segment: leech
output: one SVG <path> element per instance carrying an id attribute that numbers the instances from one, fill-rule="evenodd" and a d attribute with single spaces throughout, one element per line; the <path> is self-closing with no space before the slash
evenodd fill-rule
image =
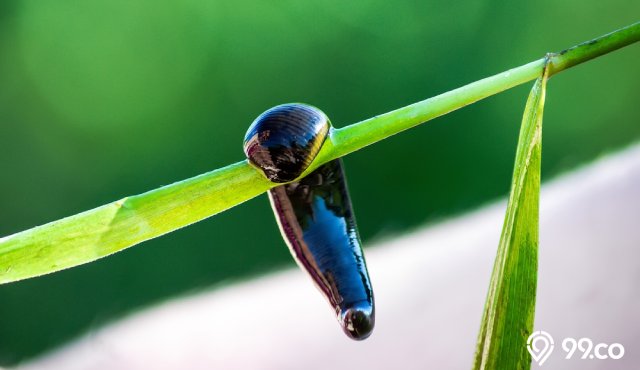
<path id="1" fill-rule="evenodd" d="M 344 331 L 351 339 L 361 340 L 367 338 L 373 330 L 375 318 L 373 293 L 349 196 L 341 158 L 330 161 L 303 178 L 298 178 L 309 166 L 319 151 L 331 128 L 330 122 L 325 114 L 317 108 L 304 104 L 297 103 L 277 106 L 261 114 L 251 125 L 244 139 L 244 151 L 249 161 L 271 181 L 277 183 L 288 183 L 269 190 L 269 198 L 282 235 L 292 255 L 300 267 L 305 270 L 333 308 Z"/>

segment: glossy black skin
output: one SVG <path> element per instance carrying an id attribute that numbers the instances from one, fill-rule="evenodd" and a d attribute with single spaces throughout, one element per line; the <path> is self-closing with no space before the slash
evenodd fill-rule
<path id="1" fill-rule="evenodd" d="M 353 213 L 343 169 L 342 161 L 338 159 L 323 165 L 306 177 L 270 190 L 269 195 L 281 232 L 296 262 L 307 272 L 335 310 L 339 322 L 348 336 L 357 340 L 365 339 L 371 334 L 375 321 L 374 298 Z M 277 106 L 266 111 L 253 122 L 245 137 L 244 150 L 250 162 L 264 173 L 272 182 L 283 183 L 295 180 L 306 170 L 316 156 L 330 129 L 330 123 L 323 111 L 308 105 L 296 103 Z"/>
<path id="2" fill-rule="evenodd" d="M 373 292 L 369 278 L 343 171 L 342 161 L 338 159 L 327 163 L 299 181 L 274 188 L 268 193 L 282 233 L 296 261 L 309 275 L 334 308 L 345 333 L 353 339 L 360 340 L 367 338 L 373 330 L 375 317 Z"/>
<path id="3" fill-rule="evenodd" d="M 298 178 L 314 159 L 327 135 L 330 126 L 330 122 L 325 114 L 315 107 L 299 103 L 293 103 L 276 106 L 266 111 L 255 120 L 248 130 L 244 140 L 244 151 L 251 163 L 262 171 L 271 182 L 284 183 Z"/>

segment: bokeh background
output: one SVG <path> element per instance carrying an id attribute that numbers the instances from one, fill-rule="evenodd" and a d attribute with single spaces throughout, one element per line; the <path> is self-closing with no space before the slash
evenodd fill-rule
<path id="1" fill-rule="evenodd" d="M 640 5 L 636 0 L 506 2 L 474 0 L 393 2 L 377 0 L 351 2 L 324 0 L 315 2 L 238 0 L 234 1 L 193 0 L 162 2 L 146 0 L 42 1 L 0 1 L 0 237 L 242 160 L 241 144 L 244 133 L 253 118 L 272 105 L 294 101 L 308 102 L 323 109 L 338 127 L 421 100 L 495 73 L 514 67 L 637 21 Z M 260 197 L 207 220 L 101 260 L 52 275 L 0 286 L 0 365 L 13 365 L 135 310 L 163 300 L 293 264 L 276 227 L 266 196 Z M 396 234 L 477 207 L 507 193 L 520 120 L 530 83 L 440 118 L 344 158 L 363 242 Z M 638 99 L 640 48 L 635 45 L 565 72 L 550 80 L 545 113 L 543 180 L 640 139 Z"/>

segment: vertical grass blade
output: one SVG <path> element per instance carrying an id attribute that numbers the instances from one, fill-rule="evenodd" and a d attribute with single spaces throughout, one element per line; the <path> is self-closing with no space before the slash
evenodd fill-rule
<path id="1" fill-rule="evenodd" d="M 548 69 L 544 67 L 543 75 L 536 80 L 527 100 L 520 131 L 509 200 L 483 315 L 473 369 L 529 369 L 531 362 L 526 346 L 527 339 L 532 331 L 534 318 L 537 277 L 537 265 L 541 147 L 541 134 L 543 110 Z"/>

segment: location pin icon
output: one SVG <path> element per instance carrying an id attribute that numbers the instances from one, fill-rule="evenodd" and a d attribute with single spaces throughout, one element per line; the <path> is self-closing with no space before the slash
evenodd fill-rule
<path id="1" fill-rule="evenodd" d="M 535 331 L 528 337 L 527 342 L 527 348 L 533 360 L 538 363 L 539 366 L 542 366 L 543 364 L 553 351 L 554 347 L 554 342 L 552 337 L 547 332 L 541 331 Z"/>

